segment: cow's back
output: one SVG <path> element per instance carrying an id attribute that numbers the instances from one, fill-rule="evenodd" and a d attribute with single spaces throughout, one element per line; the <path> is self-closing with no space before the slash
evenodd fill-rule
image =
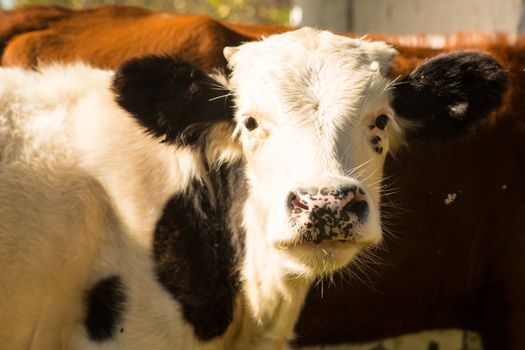
<path id="1" fill-rule="evenodd" d="M 84 76 L 84 85 L 70 78 L 61 69 L 52 69 L 47 75 L 11 70 L 1 70 L 0 111 L 0 231 L 0 283 L 0 314 L 10 316 L 0 329 L 0 341 L 3 349 L 37 348 L 42 349 L 60 348 L 63 334 L 70 333 L 82 323 L 84 291 L 97 277 L 97 269 L 103 269 L 95 259 L 101 254 L 100 247 L 110 237 L 115 237 L 116 221 L 108 198 L 102 186 L 89 174 L 78 167 L 78 155 L 72 146 L 71 131 L 71 114 L 80 96 L 106 74 Z"/>
<path id="2" fill-rule="evenodd" d="M 67 67 L 47 67 L 38 72 L 4 68 L 0 70 L 0 223 L 0 312 L 1 317 L 0 340 L 3 349 L 91 349 L 96 344 L 109 348 L 116 346 L 127 349 L 189 349 L 200 346 L 195 340 L 191 327 L 184 326 L 179 305 L 157 280 L 151 248 L 151 234 L 165 204 L 161 197 L 169 197 L 192 177 L 192 152 L 175 152 L 149 136 L 114 103 L 110 85 L 112 73 L 77 64 Z M 158 202 L 157 209 L 149 205 L 150 201 Z M 224 339 L 209 343 L 212 348 Z"/>
<path id="3" fill-rule="evenodd" d="M 42 30 L 30 31 L 20 35 L 11 40 L 2 57 L 2 65 L 9 66 L 33 67 L 40 63 L 58 62 L 85 61 L 95 66 L 105 68 L 115 68 L 129 58 L 151 54 L 175 55 L 207 70 L 226 66 L 226 61 L 221 53 L 224 46 L 235 46 L 254 38 L 245 29 L 240 32 L 235 30 L 235 25 L 227 26 L 206 16 L 181 16 L 173 14 L 153 13 L 140 13 L 132 15 L 107 15 L 94 12 L 82 14 L 57 22 Z"/>

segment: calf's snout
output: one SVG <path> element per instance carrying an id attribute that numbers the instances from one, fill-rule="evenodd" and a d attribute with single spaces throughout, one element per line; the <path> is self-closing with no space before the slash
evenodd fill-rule
<path id="1" fill-rule="evenodd" d="M 301 240 L 319 242 L 325 240 L 358 240 L 358 230 L 355 228 L 359 225 L 365 224 L 369 215 L 369 198 L 361 186 L 357 184 L 345 185 L 346 186 L 299 189 L 290 192 L 287 201 L 287 205 L 290 211 L 291 222 L 299 231 L 301 236 Z"/>

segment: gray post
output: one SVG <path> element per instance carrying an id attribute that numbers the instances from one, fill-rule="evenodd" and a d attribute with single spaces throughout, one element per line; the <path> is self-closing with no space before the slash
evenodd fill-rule
<path id="1" fill-rule="evenodd" d="M 292 25 L 303 26 L 309 26 L 332 30 L 338 32 L 350 32 L 352 28 L 352 0 L 293 0 L 293 6 L 290 17 Z"/>

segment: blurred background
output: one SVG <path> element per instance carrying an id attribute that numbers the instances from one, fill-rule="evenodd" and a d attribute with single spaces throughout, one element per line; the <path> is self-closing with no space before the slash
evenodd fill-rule
<path id="1" fill-rule="evenodd" d="M 463 31 L 503 32 L 513 34 L 525 31 L 525 24 L 522 16 L 525 0 L 340 0 L 0 0 L 0 5 L 4 10 L 24 5 L 46 5 L 53 4 L 77 9 L 107 4 L 139 6 L 155 10 L 196 14 L 205 14 L 218 18 L 236 22 L 301 25 L 308 25 L 343 32 L 362 34 L 370 32 L 379 32 L 393 34 L 422 33 L 436 34 Z"/>

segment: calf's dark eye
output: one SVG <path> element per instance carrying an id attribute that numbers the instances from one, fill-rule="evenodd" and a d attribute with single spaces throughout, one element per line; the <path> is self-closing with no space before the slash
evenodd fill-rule
<path id="1" fill-rule="evenodd" d="M 378 129 L 383 130 L 384 130 L 388 122 L 388 116 L 384 114 L 382 114 L 378 116 L 375 121 L 375 125 Z"/>
<path id="2" fill-rule="evenodd" d="M 249 117 L 245 119 L 244 122 L 245 127 L 250 131 L 251 131 L 257 128 L 258 127 L 258 123 L 256 119 L 252 117 Z"/>

